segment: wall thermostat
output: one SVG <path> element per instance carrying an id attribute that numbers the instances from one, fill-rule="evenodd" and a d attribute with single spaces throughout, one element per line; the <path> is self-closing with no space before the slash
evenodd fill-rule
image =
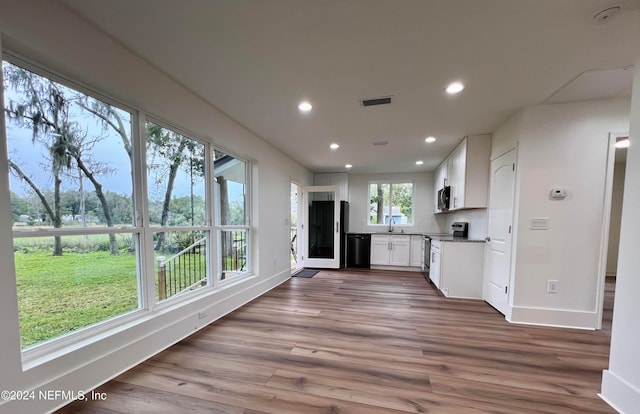
<path id="1" fill-rule="evenodd" d="M 568 193 L 566 189 L 562 188 L 552 188 L 550 192 L 550 198 L 560 200 L 566 198 Z"/>

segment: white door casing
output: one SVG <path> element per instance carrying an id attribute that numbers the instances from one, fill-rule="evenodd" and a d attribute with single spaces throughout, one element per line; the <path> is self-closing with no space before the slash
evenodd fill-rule
<path id="1" fill-rule="evenodd" d="M 303 188 L 303 202 L 302 207 L 304 219 L 303 234 L 304 232 L 303 267 L 322 268 L 333 268 L 338 269 L 340 266 L 340 202 L 339 186 L 308 186 Z M 309 233 L 311 227 L 310 223 L 309 208 L 316 194 L 320 194 L 323 200 L 327 198 L 331 198 L 324 201 L 333 201 L 333 222 L 330 224 L 333 237 L 333 252 L 332 257 L 315 258 L 310 256 L 310 251 L 309 246 L 313 241 Z"/>
<path id="2" fill-rule="evenodd" d="M 514 149 L 491 161 L 490 172 L 490 196 L 488 212 L 488 239 L 485 251 L 484 282 L 483 299 L 499 311 L 506 315 L 508 311 L 509 285 L 511 262 L 514 206 L 515 181 L 516 149 Z"/>

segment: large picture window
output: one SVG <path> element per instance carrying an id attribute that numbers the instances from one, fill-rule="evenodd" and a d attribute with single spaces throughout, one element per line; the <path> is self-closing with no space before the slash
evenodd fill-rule
<path id="1" fill-rule="evenodd" d="M 179 298 L 200 292 L 225 280 L 249 273 L 249 164 L 158 120 L 149 120 L 137 111 L 96 96 L 18 58 L 10 56 L 2 64 L 7 153 L 0 148 L 8 166 L 13 242 L 22 348 L 28 349 L 77 332 L 77 337 L 51 344 L 54 349 L 109 329 L 119 321 L 128 321 L 159 304 L 163 306 L 182 306 Z"/>
<path id="2" fill-rule="evenodd" d="M 131 134 L 132 114 L 12 63 L 3 62 L 4 101 L 13 224 L 13 236 L 22 345 L 25 348 L 91 325 L 128 313 L 141 307 L 137 270 L 139 229 L 134 226 Z"/>
<path id="3" fill-rule="evenodd" d="M 414 187 L 413 183 L 370 182 L 369 185 L 369 212 L 368 223 L 371 225 L 413 225 L 413 191 Z"/>

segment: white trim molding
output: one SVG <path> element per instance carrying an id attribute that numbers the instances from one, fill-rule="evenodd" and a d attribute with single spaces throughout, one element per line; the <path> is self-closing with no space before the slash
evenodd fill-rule
<path id="1" fill-rule="evenodd" d="M 610 370 L 604 370 L 603 375 L 601 392 L 597 395 L 618 412 L 623 414 L 628 413 L 630 414 L 636 412 L 640 406 L 640 390 L 620 377 Z"/>
<path id="2" fill-rule="evenodd" d="M 523 324 L 547 326 L 567 328 L 594 330 L 597 329 L 599 313 L 594 311 L 585 311 L 549 308 L 541 308 L 513 306 L 509 322 L 519 324 Z"/>

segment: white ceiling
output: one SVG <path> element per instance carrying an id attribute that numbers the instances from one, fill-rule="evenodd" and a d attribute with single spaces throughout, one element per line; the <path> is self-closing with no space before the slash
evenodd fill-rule
<path id="1" fill-rule="evenodd" d="M 614 75 L 631 71 L 606 71 L 614 79 L 603 83 L 601 70 L 628 68 L 640 53 L 640 0 L 194 0 L 59 0 L 109 35 L 249 129 L 313 171 L 345 171 L 344 164 L 353 164 L 352 172 L 400 172 L 433 170 L 465 134 L 491 133 L 519 108 L 544 102 L 616 96 L 629 91 L 630 80 L 620 80 Z M 591 19 L 597 12 L 612 5 L 621 5 L 623 11 L 597 26 Z M 358 100 L 388 95 L 394 96 L 392 105 L 362 108 Z M 452 80 L 462 80 L 467 88 L 457 97 L 444 96 L 443 89 Z M 310 114 L 300 114 L 296 105 L 305 98 L 315 106 Z M 423 139 L 431 134 L 439 140 L 429 145 Z M 389 146 L 373 147 L 373 141 L 389 141 Z M 331 141 L 341 144 L 337 152 L 329 149 Z M 568 99 L 562 98 L 563 88 L 571 88 Z M 425 161 L 421 167 L 414 165 L 417 160 Z M 592 79 L 581 76 L 586 71 Z"/>

